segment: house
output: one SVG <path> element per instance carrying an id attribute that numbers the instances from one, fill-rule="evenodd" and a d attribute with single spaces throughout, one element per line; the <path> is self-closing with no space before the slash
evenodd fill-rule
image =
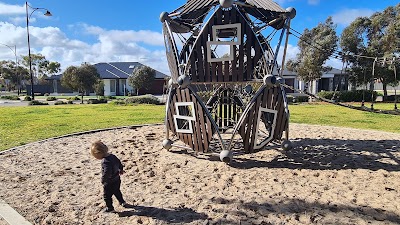
<path id="1" fill-rule="evenodd" d="M 324 91 L 347 90 L 349 85 L 348 78 L 347 74 L 338 69 L 333 68 L 329 71 L 322 74 L 321 78 L 310 82 L 305 82 L 298 77 L 297 73 L 292 71 L 286 70 L 283 71 L 283 77 L 286 84 L 295 88 L 303 91 L 307 91 L 313 94 L 317 94 L 319 92 Z M 288 93 L 292 93 L 289 90 Z"/>
<path id="2" fill-rule="evenodd" d="M 136 90 L 129 85 L 127 80 L 129 76 L 133 74 L 133 71 L 137 68 L 144 66 L 143 64 L 136 62 L 115 62 L 111 63 L 98 63 L 93 65 L 97 70 L 99 74 L 104 83 L 104 96 L 121 96 L 129 94 L 127 93 L 132 93 L 136 94 Z M 165 82 L 166 82 L 167 75 L 156 70 L 155 80 L 149 89 L 140 89 L 138 94 L 148 94 L 159 95 L 163 94 Z"/>
<path id="3" fill-rule="evenodd" d="M 109 63 L 97 63 L 93 65 L 97 70 L 100 76 L 100 78 L 104 83 L 104 96 L 121 96 L 128 95 L 128 93 L 136 94 L 136 90 L 129 85 L 127 80 L 136 68 L 139 68 L 145 65 L 138 62 L 113 62 Z M 149 89 L 140 89 L 138 94 L 148 94 L 159 95 L 163 94 L 167 75 L 156 70 L 155 79 Z M 53 94 L 67 93 L 71 93 L 73 92 L 61 86 L 61 80 L 62 74 L 60 75 L 54 75 L 47 79 L 52 81 L 52 90 Z"/>

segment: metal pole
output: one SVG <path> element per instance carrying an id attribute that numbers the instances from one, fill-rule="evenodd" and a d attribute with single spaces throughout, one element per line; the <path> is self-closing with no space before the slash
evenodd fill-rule
<path id="1" fill-rule="evenodd" d="M 396 89 L 397 83 L 397 76 L 396 67 L 397 66 L 393 65 L 394 69 L 395 81 L 395 86 L 396 84 L 395 88 L 394 92 L 395 90 L 395 97 L 394 102 L 395 104 L 394 109 L 396 110 L 398 109 L 397 104 L 397 95 L 396 91 L 397 87 Z"/>
<path id="2" fill-rule="evenodd" d="M 18 81 L 18 73 L 17 71 L 18 63 L 16 49 L 16 45 L 14 45 L 14 51 L 11 47 L 11 46 L 4 44 L 0 43 L 0 44 L 5 46 L 7 47 L 14 53 L 15 57 L 15 67 L 16 65 L 15 70 L 15 74 Z M 18 90 L 18 96 L 19 94 L 19 88 Z"/>
<path id="3" fill-rule="evenodd" d="M 30 43 L 29 26 L 29 21 L 28 8 L 28 4 L 26 1 L 26 20 L 27 34 L 28 52 L 29 70 L 30 75 L 31 91 L 31 100 L 34 100 L 34 88 L 33 86 L 34 84 L 32 70 L 31 54 L 30 47 Z"/>
<path id="4" fill-rule="evenodd" d="M 16 50 L 16 45 L 14 45 L 15 62 L 16 64 L 15 70 L 15 74 L 17 79 L 18 85 L 17 84 L 18 88 L 18 97 L 20 93 L 20 88 L 21 82 L 20 77 L 18 75 L 18 62 Z"/>
<path id="5" fill-rule="evenodd" d="M 37 10 L 46 10 L 45 16 L 51 16 L 51 14 L 47 9 L 43 8 L 34 8 L 29 5 L 28 4 L 27 0 L 25 4 L 26 6 L 26 19 L 27 35 L 28 49 L 29 67 L 30 74 L 31 88 L 31 100 L 34 100 L 34 90 L 33 85 L 34 87 L 32 68 L 32 64 L 31 55 L 30 44 L 29 25 L 29 19 L 32 14 Z M 34 10 L 29 14 L 28 13 L 28 7 L 32 9 Z"/>
<path id="6" fill-rule="evenodd" d="M 375 83 L 374 85 L 375 69 L 375 65 L 377 61 L 377 59 L 376 57 L 373 63 L 372 79 L 372 81 L 371 79 L 373 89 L 371 93 L 371 110 L 374 110 L 374 87 Z"/>
<path id="7" fill-rule="evenodd" d="M 283 71 L 285 67 L 283 66 L 285 66 L 285 62 L 287 51 L 288 41 L 290 33 L 290 19 L 288 19 L 287 23 L 287 27 L 286 36 L 285 45 L 282 59 L 281 70 L 279 75 L 282 79 L 283 77 Z"/>

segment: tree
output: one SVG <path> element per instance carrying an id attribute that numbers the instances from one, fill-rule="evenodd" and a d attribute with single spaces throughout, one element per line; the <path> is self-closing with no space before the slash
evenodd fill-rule
<path id="1" fill-rule="evenodd" d="M 94 90 L 97 96 L 104 96 L 104 86 L 105 86 L 103 81 L 102 80 L 98 80 L 95 85 L 94 88 Z"/>
<path id="2" fill-rule="evenodd" d="M 47 66 L 46 71 L 47 69 L 48 74 L 51 74 L 52 75 L 61 71 L 61 64 L 58 62 L 50 62 Z"/>
<path id="3" fill-rule="evenodd" d="M 353 84 L 357 86 L 370 82 L 370 87 L 372 90 L 375 80 L 382 82 L 384 91 L 384 100 L 387 96 L 387 85 L 393 84 L 394 80 L 394 73 L 393 69 L 389 68 L 387 63 L 374 62 L 374 58 L 381 59 L 387 57 L 388 61 L 394 57 L 399 56 L 400 52 L 400 4 L 386 8 L 383 12 L 378 12 L 369 17 L 359 17 L 343 30 L 340 43 L 341 47 L 345 52 L 357 55 L 369 56 L 371 58 L 361 57 L 348 57 L 350 64 L 351 74 L 350 78 Z M 375 69 L 373 72 L 373 66 L 375 63 Z"/>
<path id="4" fill-rule="evenodd" d="M 129 85 L 136 89 L 136 93 L 137 95 L 139 94 L 139 90 L 142 88 L 148 89 L 151 85 L 155 78 L 156 72 L 155 70 L 147 66 L 143 66 L 134 70 L 132 75 L 128 78 L 128 81 Z"/>
<path id="5" fill-rule="evenodd" d="M 29 72 L 24 68 L 18 65 L 19 66 L 16 65 L 14 61 L 0 61 L 0 73 L 3 79 L 8 80 L 8 85 L 6 85 L 9 91 L 13 90 L 18 89 L 18 93 L 19 95 L 21 81 L 25 79 L 29 79 Z"/>
<path id="6" fill-rule="evenodd" d="M 33 75 L 33 76 L 37 77 L 40 82 L 43 83 L 45 82 L 45 79 L 52 75 L 61 71 L 61 66 L 59 62 L 50 62 L 50 61 L 46 59 L 46 57 L 40 54 L 31 54 L 32 71 Z M 22 65 L 29 70 L 29 56 L 22 56 Z"/>
<path id="7" fill-rule="evenodd" d="M 81 101 L 83 104 L 83 97 L 86 91 L 94 88 L 94 86 L 97 82 L 100 77 L 95 67 L 89 64 L 82 64 L 82 65 L 78 67 L 75 66 L 71 66 L 66 69 L 61 79 L 61 84 L 75 91 L 77 91 L 81 93 Z"/>
<path id="8" fill-rule="evenodd" d="M 300 78 L 307 82 L 318 79 L 322 76 L 323 72 L 329 71 L 332 67 L 323 66 L 327 60 L 333 53 L 336 50 L 338 38 L 335 30 L 336 26 L 334 25 L 331 17 L 328 17 L 324 23 L 319 23 L 318 26 L 310 30 L 305 29 L 299 40 L 298 44 L 300 51 L 297 55 L 295 59 L 287 61 L 287 67 L 289 70 L 297 72 Z"/>

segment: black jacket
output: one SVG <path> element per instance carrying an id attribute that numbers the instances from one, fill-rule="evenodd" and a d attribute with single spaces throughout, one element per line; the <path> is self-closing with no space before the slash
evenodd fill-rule
<path id="1" fill-rule="evenodd" d="M 102 164 L 101 162 L 102 168 L 102 174 L 101 181 L 103 185 L 107 185 L 108 184 L 116 181 L 120 179 L 120 174 L 123 170 L 123 166 L 120 161 L 115 155 L 111 154 L 108 155 L 108 156 L 102 159 Z"/>

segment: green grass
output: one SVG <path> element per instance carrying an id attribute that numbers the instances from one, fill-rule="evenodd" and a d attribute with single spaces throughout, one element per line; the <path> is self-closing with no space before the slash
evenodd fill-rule
<path id="1" fill-rule="evenodd" d="M 361 129 L 368 129 L 399 133 L 400 133 L 400 116 L 374 113 L 361 111 L 339 106 L 328 104 L 302 104 L 298 105 L 290 105 L 289 107 L 291 118 L 290 116 L 290 121 L 296 123 L 300 123 L 346 127 Z M 382 104 L 381 108 L 387 107 Z"/>
<path id="2" fill-rule="evenodd" d="M 165 106 L 161 105 L 145 105 L 123 106 L 111 104 L 87 105 L 74 104 L 74 105 L 42 106 L 12 107 L 0 107 L 0 151 L 28 143 L 49 138 L 77 132 L 86 131 L 96 129 L 143 124 L 162 123 L 165 113 Z M 377 130 L 400 133 L 400 116 L 372 113 L 349 109 L 348 108 L 327 104 L 302 104 L 298 105 L 290 105 L 291 122 L 300 123 L 346 127 Z"/>
<path id="3" fill-rule="evenodd" d="M 394 110 L 395 106 L 395 104 L 393 103 L 376 103 L 375 101 L 374 105 L 374 109 L 385 110 Z M 361 105 L 361 103 L 359 102 L 352 102 L 354 103 L 349 103 L 349 104 L 360 107 Z M 364 105 L 365 107 L 370 108 L 371 106 L 371 102 L 365 102 Z M 400 106 L 400 103 L 397 103 L 397 107 L 399 110 Z"/>
<path id="4" fill-rule="evenodd" d="M 91 130 L 95 129 L 142 124 L 150 124 L 163 122 L 165 113 L 164 106 L 160 105 L 117 106 L 110 104 L 89 105 L 86 104 L 82 105 L 69 105 L 47 106 L 9 107 L 0 107 L 0 151 L 31 142 L 72 133 Z"/>

